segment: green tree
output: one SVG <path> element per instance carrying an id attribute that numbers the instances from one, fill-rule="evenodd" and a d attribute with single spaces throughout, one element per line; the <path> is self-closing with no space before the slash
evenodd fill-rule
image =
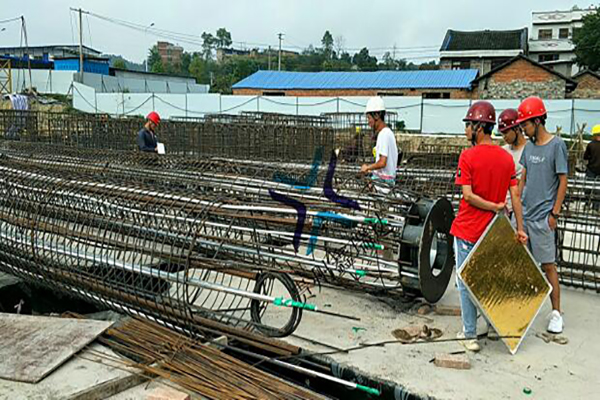
<path id="1" fill-rule="evenodd" d="M 326 30 L 321 41 L 323 50 L 327 58 L 331 59 L 333 54 L 334 39 L 330 32 Z"/>
<path id="2" fill-rule="evenodd" d="M 212 53 L 216 43 L 216 39 L 211 33 L 203 32 L 201 36 L 201 37 L 203 41 L 202 46 L 204 58 L 207 60 L 212 58 Z"/>
<path id="3" fill-rule="evenodd" d="M 219 28 L 216 33 L 216 36 L 215 43 L 218 48 L 227 48 L 231 46 L 232 42 L 232 40 L 231 33 L 229 32 L 224 28 Z"/>
<path id="4" fill-rule="evenodd" d="M 149 50 L 148 61 L 148 70 L 152 72 L 161 73 L 165 72 L 165 66 L 164 66 L 156 45 L 155 45 Z"/>
<path id="5" fill-rule="evenodd" d="M 360 71 L 373 71 L 377 70 L 377 58 L 369 55 L 369 50 L 365 47 L 360 50 L 359 52 L 354 55 L 352 60 L 354 65 L 357 66 Z"/>
<path id="6" fill-rule="evenodd" d="M 179 74 L 182 75 L 189 76 L 190 74 L 190 67 L 192 59 L 192 55 L 191 54 L 187 52 L 183 52 L 181 59 L 181 62 L 179 66 Z"/>
<path id="7" fill-rule="evenodd" d="M 589 69 L 595 71 L 600 69 L 600 7 L 593 13 L 591 13 L 583 17 L 583 24 L 581 28 L 574 33 L 573 40 L 575 47 L 576 62 L 581 66 Z"/>
<path id="8" fill-rule="evenodd" d="M 127 69 L 127 66 L 124 60 L 122 59 L 116 59 L 113 63 L 113 68 L 120 69 Z"/>

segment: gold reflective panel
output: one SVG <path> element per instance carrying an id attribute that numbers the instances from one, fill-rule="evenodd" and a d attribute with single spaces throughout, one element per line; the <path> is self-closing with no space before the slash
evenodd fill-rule
<path id="1" fill-rule="evenodd" d="M 515 337 L 502 339 L 512 353 L 515 354 L 530 325 L 551 291 L 551 287 L 543 275 L 527 248 L 516 241 L 514 229 L 505 215 L 497 215 L 487 229 L 469 255 L 459 272 L 459 276 L 465 284 L 478 306 L 501 337 Z"/>

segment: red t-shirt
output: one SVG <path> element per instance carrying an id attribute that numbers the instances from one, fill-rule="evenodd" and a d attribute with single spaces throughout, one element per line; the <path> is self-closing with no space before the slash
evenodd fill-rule
<path id="1" fill-rule="evenodd" d="M 517 185 L 515 166 L 512 157 L 507 151 L 496 145 L 477 145 L 462 152 L 460 156 L 455 181 L 455 185 L 471 185 L 473 193 L 488 201 L 500 203 L 505 201 L 509 187 Z M 495 212 L 479 209 L 469 204 L 461 198 L 458 214 L 454 220 L 450 233 L 456 237 L 472 243 L 477 242 L 494 216 Z"/>

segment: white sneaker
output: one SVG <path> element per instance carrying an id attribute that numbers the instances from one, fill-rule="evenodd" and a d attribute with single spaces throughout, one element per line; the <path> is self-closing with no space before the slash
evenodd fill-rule
<path id="1" fill-rule="evenodd" d="M 554 334 L 558 334 L 562 333 L 563 329 L 563 319 L 559 311 L 554 309 L 550 315 L 550 319 L 547 331 Z"/>
<path id="2" fill-rule="evenodd" d="M 459 339 L 461 344 L 469 351 L 478 352 L 480 349 L 477 339 L 466 339 L 464 333 L 465 332 L 459 332 L 457 335 L 457 339 Z"/>

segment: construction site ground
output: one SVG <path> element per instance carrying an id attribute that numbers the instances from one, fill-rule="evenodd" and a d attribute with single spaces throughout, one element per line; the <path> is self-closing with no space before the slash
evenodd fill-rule
<path id="1" fill-rule="evenodd" d="M 481 349 L 479 353 L 466 353 L 472 369 L 464 370 L 437 367 L 431 361 L 440 353 L 449 353 L 465 350 L 459 342 L 402 344 L 390 344 L 383 347 L 372 347 L 350 352 L 327 355 L 334 361 L 376 379 L 394 382 L 417 396 L 439 399 L 564 399 L 596 398 L 600 388 L 600 342 L 597 338 L 600 331 L 600 300 L 595 293 L 563 288 L 562 299 L 565 323 L 564 336 L 568 338 L 568 344 L 547 343 L 535 334 L 545 332 L 547 325 L 546 316 L 551 310 L 549 299 L 534 322 L 516 355 L 511 355 L 502 341 L 480 340 Z M 425 325 L 441 329 L 444 334 L 439 340 L 455 338 L 462 326 L 460 316 L 438 315 L 434 312 L 423 316 L 411 311 L 402 312 L 404 305 L 395 306 L 370 295 L 322 287 L 310 301 L 329 310 L 361 317 L 359 322 L 306 313 L 296 333 L 301 336 L 342 348 L 354 347 L 362 343 L 372 343 L 395 339 L 392 330 L 413 325 Z M 459 306 L 459 300 L 453 277 L 450 286 L 438 305 Z M 329 352 L 331 349 L 290 336 L 286 340 L 314 352 Z M 485 333 L 487 324 L 480 318 L 477 330 Z"/>

